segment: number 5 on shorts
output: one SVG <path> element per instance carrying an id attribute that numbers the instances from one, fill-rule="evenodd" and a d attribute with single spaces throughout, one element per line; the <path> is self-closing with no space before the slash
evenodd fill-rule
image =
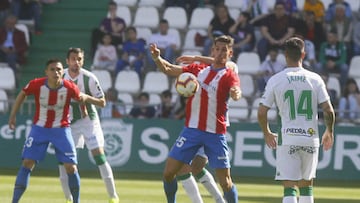
<path id="1" fill-rule="evenodd" d="M 186 140 L 186 138 L 184 137 L 179 137 L 176 142 L 176 146 L 180 148 L 182 147 Z"/>

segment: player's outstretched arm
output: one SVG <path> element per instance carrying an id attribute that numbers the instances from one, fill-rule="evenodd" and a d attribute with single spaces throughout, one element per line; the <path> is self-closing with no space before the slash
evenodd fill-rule
<path id="1" fill-rule="evenodd" d="M 149 47 L 150 52 L 154 61 L 158 69 L 167 75 L 176 77 L 182 73 L 182 66 L 172 64 L 167 61 L 160 56 L 160 51 L 157 47 L 156 44 L 150 44 Z"/>
<path id="2" fill-rule="evenodd" d="M 101 107 L 105 107 L 106 103 L 106 101 L 104 97 L 100 98 L 96 98 L 87 94 L 82 93 L 80 94 L 80 98 L 79 102 L 85 103 L 85 102 Z"/>
<path id="3" fill-rule="evenodd" d="M 21 91 L 18 95 L 12 108 L 11 111 L 9 118 L 8 124 L 10 129 L 15 129 L 16 121 L 16 115 L 20 107 L 25 100 L 26 99 L 26 95 L 24 91 Z"/>
<path id="4" fill-rule="evenodd" d="M 186 55 L 185 55 L 178 57 L 176 60 L 177 63 L 192 64 L 190 63 L 198 62 L 206 64 L 212 64 L 214 62 L 214 58 L 212 57 L 198 55 L 194 56 Z"/>
<path id="5" fill-rule="evenodd" d="M 334 134 L 335 116 L 334 110 L 332 104 L 331 105 L 330 101 L 328 101 L 321 104 L 321 107 L 323 111 L 324 117 L 324 121 L 326 128 L 324 134 L 323 133 L 321 144 L 323 145 L 323 149 L 325 150 L 329 150 L 333 145 L 334 139 Z"/>

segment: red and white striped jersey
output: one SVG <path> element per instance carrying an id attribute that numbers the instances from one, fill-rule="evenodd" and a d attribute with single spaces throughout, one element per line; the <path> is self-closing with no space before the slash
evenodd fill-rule
<path id="1" fill-rule="evenodd" d="M 211 66 L 205 66 L 202 64 L 191 64 L 191 65 L 183 67 L 183 72 L 190 72 L 197 76 L 198 81 L 200 85 L 200 89 L 191 97 L 188 100 L 186 108 L 186 113 L 185 126 L 191 128 L 196 128 L 200 130 L 212 133 L 222 134 L 226 134 L 227 122 L 228 104 L 230 88 L 234 86 L 240 86 L 240 81 L 238 75 L 229 68 L 223 67 L 225 68 L 215 69 Z"/>
<path id="2" fill-rule="evenodd" d="M 47 128 L 66 127 L 70 126 L 69 111 L 71 98 L 79 100 L 80 96 L 80 92 L 77 86 L 72 81 L 62 80 L 62 85 L 56 89 L 52 89 L 48 87 L 47 82 L 47 77 L 39 78 L 30 81 L 23 89 L 26 95 L 34 95 L 35 105 L 35 114 L 33 120 L 33 124 Z"/>

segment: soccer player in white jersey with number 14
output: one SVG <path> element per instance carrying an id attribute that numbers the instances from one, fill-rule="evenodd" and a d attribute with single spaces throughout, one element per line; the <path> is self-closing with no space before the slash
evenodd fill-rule
<path id="1" fill-rule="evenodd" d="M 328 150 L 332 147 L 334 138 L 334 125 L 335 117 L 333 108 L 323 80 L 318 74 L 307 70 L 302 67 L 302 62 L 305 56 L 304 45 L 304 41 L 296 37 L 292 37 L 285 41 L 285 53 L 287 68 L 271 77 L 266 85 L 265 92 L 258 110 L 258 121 L 263 133 L 266 144 L 271 148 L 276 149 L 276 175 L 275 179 L 283 182 L 284 191 L 282 203 L 314 203 L 313 190 L 313 178 L 315 178 L 319 149 L 321 143 L 324 150 Z M 275 102 L 278 109 L 281 122 L 279 130 L 277 135 L 270 130 L 267 118 L 267 112 Z M 318 105 L 320 105 L 324 114 L 324 122 L 326 127 L 320 143 L 318 125 Z M 301 195 L 297 198 L 297 188 Z"/>
<path id="2" fill-rule="evenodd" d="M 77 148 L 83 148 L 85 143 L 88 150 L 90 150 L 95 162 L 99 169 L 102 178 L 105 184 L 109 199 L 109 203 L 118 203 L 119 199 L 116 191 L 113 174 L 110 164 L 107 162 L 104 150 L 104 137 L 99 118 L 95 105 L 90 105 L 82 106 L 76 103 L 72 103 L 72 119 L 71 128 L 75 144 Z M 96 76 L 83 68 L 84 62 L 84 51 L 80 48 L 70 48 L 68 51 L 66 60 L 68 67 L 64 72 L 64 79 L 73 81 L 79 88 L 81 92 L 91 95 L 97 99 L 96 106 L 104 107 L 106 102 L 105 100 L 104 93 Z M 71 202 L 72 198 L 66 183 L 67 178 L 62 166 L 60 164 L 59 169 L 63 191 L 68 202 Z"/>

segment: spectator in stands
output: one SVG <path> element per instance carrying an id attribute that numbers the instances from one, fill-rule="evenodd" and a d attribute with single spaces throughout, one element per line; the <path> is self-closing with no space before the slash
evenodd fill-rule
<path id="1" fill-rule="evenodd" d="M 324 22 L 325 12 L 325 8 L 323 2 L 320 0 L 306 0 L 304 4 L 303 12 L 312 12 L 314 14 L 315 20 L 315 21 L 320 23 Z"/>
<path id="2" fill-rule="evenodd" d="M 12 0 L 11 3 L 12 11 L 15 16 L 19 19 L 25 19 L 23 20 L 33 19 L 34 21 L 34 30 L 36 35 L 38 35 L 42 34 L 41 23 L 42 4 L 41 4 L 40 0 Z"/>
<path id="3" fill-rule="evenodd" d="M 343 0 L 334 0 L 334 2 L 330 4 L 326 10 L 325 17 L 325 21 L 328 22 L 332 21 L 335 17 L 336 13 L 336 5 L 339 4 L 343 5 L 345 8 L 345 14 L 346 18 L 351 19 L 352 19 L 352 9 L 350 5 L 350 4 Z"/>
<path id="4" fill-rule="evenodd" d="M 164 90 L 161 94 L 161 103 L 156 109 L 156 117 L 161 118 L 173 118 L 174 115 L 173 114 L 174 106 L 172 102 L 172 94 L 170 90 Z"/>
<path id="5" fill-rule="evenodd" d="M 214 18 L 210 21 L 207 32 L 208 32 L 208 37 L 205 39 L 203 53 L 201 53 L 205 56 L 209 56 L 210 54 L 211 49 L 213 41 L 215 37 L 223 35 L 228 35 L 230 34 L 229 30 L 235 23 L 234 19 L 230 16 L 227 5 L 221 4 L 216 6 L 215 10 L 215 14 Z"/>
<path id="6" fill-rule="evenodd" d="M 0 1 L 0 27 L 2 27 L 4 22 L 6 18 L 6 16 L 7 16 L 11 13 L 10 6 L 10 1 L 8 0 L 4 0 Z"/>
<path id="7" fill-rule="evenodd" d="M 157 44 L 157 47 L 161 50 L 162 56 L 166 60 L 171 62 L 174 61 L 176 52 L 180 47 L 178 36 L 172 34 L 168 32 L 169 30 L 169 25 L 167 20 L 165 19 L 161 19 L 163 20 L 160 20 L 159 28 L 159 32 L 155 33 L 150 36 L 148 44 Z M 155 64 L 152 59 L 151 56 L 150 51 L 148 51 L 148 64 L 151 68 L 155 69 Z"/>
<path id="8" fill-rule="evenodd" d="M 278 60 L 278 56 L 279 52 L 277 48 L 273 48 L 269 50 L 268 55 L 268 59 L 267 59 L 261 63 L 260 69 L 256 76 L 257 80 L 257 84 L 258 88 L 257 95 L 261 95 L 264 92 L 266 84 L 270 77 L 284 69 L 286 65 L 284 62 Z"/>
<path id="9" fill-rule="evenodd" d="M 275 6 L 278 3 L 282 3 L 284 6 L 286 13 L 287 14 L 292 16 L 297 15 L 297 14 L 299 11 L 297 5 L 297 1 L 295 0 L 276 0 Z"/>
<path id="10" fill-rule="evenodd" d="M 291 16 L 286 14 L 284 4 L 280 2 L 276 2 L 274 9 L 274 12 L 263 19 L 263 24 L 261 27 L 262 39 L 260 39 L 257 45 L 257 48 L 259 55 L 261 61 L 264 61 L 270 47 L 271 48 L 281 48 L 286 39 L 287 39 L 295 33 L 295 20 Z"/>
<path id="11" fill-rule="evenodd" d="M 348 75 L 348 66 L 346 62 L 347 54 L 346 46 L 345 46 L 343 42 L 339 42 L 337 38 L 337 35 L 336 30 L 330 30 L 327 34 L 327 41 L 322 43 L 319 54 L 319 62 L 316 68 L 316 72 L 320 73 L 324 72 L 329 73 L 339 73 L 340 75 L 340 83 L 343 87 L 345 85 Z"/>
<path id="12" fill-rule="evenodd" d="M 360 55 L 360 14 L 359 12 L 356 16 L 356 20 L 354 21 L 353 32 L 352 38 L 353 44 L 353 56 L 357 56 Z"/>
<path id="13" fill-rule="evenodd" d="M 309 40 L 315 45 L 315 50 L 318 51 L 319 51 L 320 47 L 322 42 L 326 41 L 326 35 L 325 33 L 323 24 L 320 22 L 316 22 L 315 20 L 315 16 L 314 12 L 310 11 L 306 11 L 303 13 L 303 17 L 305 24 L 302 28 L 301 34 L 303 35 L 304 39 Z"/>
<path id="14" fill-rule="evenodd" d="M 335 5 L 335 15 L 333 19 L 328 22 L 328 30 L 336 30 L 337 34 L 338 41 L 344 43 L 349 51 L 351 51 L 351 46 L 352 34 L 353 26 L 352 19 L 347 18 L 345 14 L 346 8 L 343 4 L 339 3 Z M 351 56 L 351 52 L 348 52 L 348 56 Z"/>
<path id="15" fill-rule="evenodd" d="M 342 97 L 340 98 L 338 110 L 339 110 L 339 119 L 344 120 L 348 120 L 348 119 L 353 121 L 359 118 L 360 108 L 359 103 L 360 105 L 360 92 L 358 86 L 356 82 L 353 78 L 349 78 L 346 82 L 343 92 Z"/>
<path id="16" fill-rule="evenodd" d="M 125 106 L 123 102 L 118 100 L 117 95 L 118 97 L 118 91 L 114 88 L 109 88 L 105 94 L 106 99 L 106 103 L 105 107 L 101 108 L 100 114 L 100 118 L 102 119 L 109 118 L 121 118 L 125 116 L 126 114 Z"/>
<path id="17" fill-rule="evenodd" d="M 149 93 L 145 92 L 141 92 L 138 97 L 134 107 L 131 110 L 129 114 L 130 117 L 133 118 L 140 118 L 138 119 L 147 118 L 154 118 L 156 110 L 154 106 L 152 106 L 149 104 L 149 100 L 150 98 Z"/>
<path id="18" fill-rule="evenodd" d="M 252 51 L 254 48 L 256 39 L 255 38 L 254 30 L 253 26 L 249 23 L 250 18 L 250 14 L 247 12 L 242 12 L 237 20 L 235 24 L 230 27 L 229 31 L 233 37 L 235 42 L 233 46 L 233 50 L 234 52 L 233 57 L 237 57 L 239 53 Z"/>
<path id="19" fill-rule="evenodd" d="M 115 71 L 115 67 L 117 60 L 117 51 L 114 45 L 110 44 L 112 39 L 110 34 L 105 34 L 102 40 L 102 44 L 98 46 L 97 50 L 96 50 L 94 58 L 93 65 L 95 69 L 104 69 L 109 71 L 113 74 Z"/>
<path id="20" fill-rule="evenodd" d="M 0 53 L 0 61 L 8 63 L 10 67 L 14 70 L 14 74 L 16 71 L 17 64 L 24 64 L 26 59 L 26 52 L 28 48 L 24 32 L 17 30 L 15 26 L 17 22 L 17 17 L 13 15 L 9 15 L 5 20 L 5 23 L 4 27 L 0 28 L 0 46 L 1 44 Z"/>
<path id="21" fill-rule="evenodd" d="M 116 15 L 117 6 L 116 2 L 112 1 L 110 1 L 108 5 L 108 7 L 109 17 L 107 17 L 103 18 L 101 22 L 99 27 L 94 29 L 92 33 L 91 40 L 91 53 L 93 57 L 98 44 L 101 40 L 103 36 L 103 35 L 107 33 L 111 35 L 112 39 L 112 43 L 115 47 L 119 48 L 119 44 L 120 46 L 123 42 L 123 38 L 125 33 L 126 26 L 126 23 L 124 19 L 121 18 Z"/>
<path id="22" fill-rule="evenodd" d="M 145 46 L 146 44 L 144 40 L 137 37 L 137 31 L 135 27 L 128 27 L 126 33 L 127 39 L 123 44 L 122 54 L 121 58 L 117 61 L 115 75 L 119 72 L 123 70 L 128 66 L 129 66 L 135 70 L 138 74 L 140 79 L 142 78 L 142 74 L 144 65 L 145 50 Z"/>
<path id="23" fill-rule="evenodd" d="M 178 97 L 174 107 L 174 118 L 180 120 L 185 118 L 186 107 L 187 97 L 179 96 Z"/>
<path id="24" fill-rule="evenodd" d="M 266 0 L 243 0 L 242 11 L 240 12 L 246 12 L 250 13 L 250 18 L 251 18 L 249 22 L 255 26 L 259 26 L 261 22 L 261 19 L 267 15 L 268 15 L 269 12 L 268 5 Z"/>

